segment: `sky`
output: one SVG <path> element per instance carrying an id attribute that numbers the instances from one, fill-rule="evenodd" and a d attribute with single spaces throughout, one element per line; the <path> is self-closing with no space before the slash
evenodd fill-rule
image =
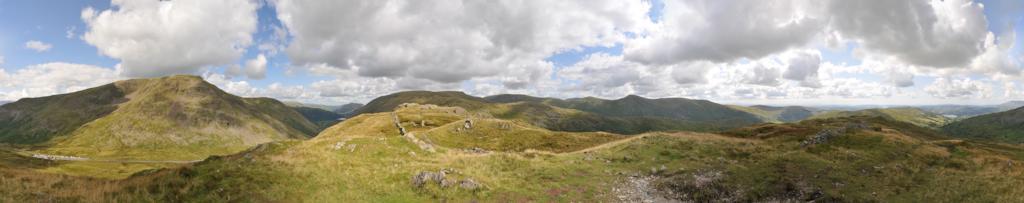
<path id="1" fill-rule="evenodd" d="M 1024 1 L 1005 0 L 890 1 L 793 0 L 785 1 L 729 0 L 497 0 L 493 1 L 351 0 L 166 0 L 56 1 L 0 0 L 0 102 L 72 92 L 120 80 L 183 74 L 198 75 L 230 93 L 248 97 L 269 97 L 281 100 L 333 105 L 355 102 L 364 103 L 379 96 L 406 90 L 455 90 L 478 96 L 512 93 L 554 98 L 593 97 L 616 99 L 632 94 L 650 98 L 683 97 L 732 104 L 804 105 L 914 105 L 957 104 L 986 105 L 1024 99 L 1024 35 Z"/>

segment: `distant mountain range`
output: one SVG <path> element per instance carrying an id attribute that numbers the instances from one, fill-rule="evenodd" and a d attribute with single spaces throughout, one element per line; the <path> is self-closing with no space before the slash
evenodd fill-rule
<path id="1" fill-rule="evenodd" d="M 657 131 L 685 130 L 708 131 L 728 129 L 761 122 L 756 116 L 718 104 L 704 100 L 693 100 L 678 98 L 650 99 L 634 96 L 629 96 L 615 100 L 608 100 L 593 98 L 566 99 L 540 98 L 523 95 L 497 95 L 483 98 L 467 95 L 461 92 L 445 92 L 409 91 L 383 96 L 373 100 L 360 109 L 356 110 L 357 114 L 383 112 L 388 111 L 404 103 L 412 103 L 431 104 L 443 106 L 458 106 L 467 110 L 483 112 L 498 118 L 519 120 L 551 130 L 566 131 L 602 131 L 629 134 Z"/>
<path id="2" fill-rule="evenodd" d="M 945 116 L 930 112 L 928 112 L 918 108 L 906 107 L 899 107 L 895 108 L 889 108 L 869 109 L 853 111 L 830 111 L 817 114 L 808 118 L 809 119 L 818 119 L 844 117 L 861 116 L 878 117 L 882 117 L 887 119 L 909 123 L 914 125 L 936 129 L 953 121 L 953 119 Z"/>
<path id="3" fill-rule="evenodd" d="M 290 139 L 304 139 L 314 136 L 319 129 L 300 114 L 276 100 L 268 98 L 243 98 L 229 94 L 196 76 L 170 76 L 159 78 L 126 80 L 67 94 L 36 98 L 28 98 L 0 106 L 0 142 L 14 144 L 27 144 L 45 146 L 36 153 L 93 157 L 145 159 L 151 158 L 188 160 L 205 158 L 210 155 L 234 153 L 262 143 Z"/>
<path id="4" fill-rule="evenodd" d="M 730 105 L 729 107 L 756 115 L 763 121 L 772 123 L 789 122 L 794 122 L 806 119 L 812 116 L 820 110 L 799 106 L 788 106 L 780 107 L 760 105 L 746 106 Z"/>
<path id="5" fill-rule="evenodd" d="M 353 116 L 355 110 L 363 106 L 363 104 L 355 103 L 351 103 L 339 106 L 335 106 L 314 104 L 309 104 L 297 102 L 286 102 L 284 103 L 301 114 L 307 119 L 317 125 L 321 130 L 331 126 L 339 122 L 343 119 Z"/>

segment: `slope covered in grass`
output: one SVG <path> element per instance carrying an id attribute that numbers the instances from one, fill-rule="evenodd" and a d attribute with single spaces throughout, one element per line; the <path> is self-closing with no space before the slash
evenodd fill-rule
<path id="1" fill-rule="evenodd" d="M 459 92 L 438 92 L 412 91 L 392 94 L 375 99 L 358 111 L 367 113 L 388 111 L 404 103 L 417 103 L 447 106 L 459 106 L 470 112 L 503 119 L 519 121 L 550 130 L 559 131 L 587 132 L 600 131 L 624 134 L 635 134 L 654 131 L 710 131 L 728 129 L 761 122 L 752 115 L 710 102 L 701 100 L 674 99 L 646 99 L 633 96 L 618 100 L 581 99 L 561 100 L 537 98 L 523 95 L 499 95 L 486 98 L 473 97 Z"/>
<path id="2" fill-rule="evenodd" d="M 408 128 L 408 132 L 418 134 L 447 129 L 467 118 L 447 111 L 410 111 L 399 109 L 396 114 L 385 112 L 360 115 L 329 128 L 312 140 L 279 142 L 262 145 L 237 155 L 215 158 L 181 168 L 146 172 L 123 180 L 101 180 L 33 173 L 0 167 L 0 198 L 12 201 L 38 200 L 41 191 L 56 200 L 129 201 L 249 201 L 322 202 L 345 201 L 368 202 L 480 201 L 485 202 L 635 202 L 659 200 L 747 202 L 753 201 L 888 202 L 921 201 L 1011 202 L 1024 201 L 1024 189 L 1018 186 L 1024 179 L 1024 168 L 1018 165 L 1024 154 L 1019 146 L 954 140 L 922 127 L 878 117 L 844 117 L 783 124 L 765 124 L 731 131 L 723 135 L 694 133 L 652 133 L 604 142 L 592 142 L 589 146 L 557 153 L 510 149 L 495 149 L 484 153 L 464 150 L 470 143 L 485 146 L 500 139 L 478 139 L 485 134 L 444 135 L 439 136 L 461 136 L 459 142 L 433 141 L 434 150 L 425 150 L 410 138 L 400 135 L 394 117 L 404 127 L 416 121 L 427 124 Z M 505 134 L 535 143 L 558 142 L 555 136 L 534 128 L 540 135 Z M 486 119 L 473 127 L 500 126 L 495 123 L 516 121 Z M 821 132 L 843 130 L 820 140 Z M 417 184 L 417 177 L 431 177 Z M 442 171 L 445 175 L 435 179 Z"/>
<path id="3" fill-rule="evenodd" d="M 3 106 L 0 115 L 4 123 L 0 127 L 0 135 L 6 143 L 23 144 L 36 144 L 43 147 L 32 148 L 34 153 L 105 159 L 182 160 L 201 159 L 209 155 L 234 153 L 262 143 L 287 139 L 305 139 L 318 132 L 317 127 L 299 114 L 276 100 L 265 98 L 243 98 L 229 94 L 195 76 L 170 76 L 159 78 L 126 80 L 69 94 L 23 100 Z"/>
<path id="4" fill-rule="evenodd" d="M 953 119 L 937 114 L 910 107 L 902 107 L 900 108 L 869 109 L 854 111 L 836 111 L 826 112 L 814 115 L 810 119 L 832 118 L 856 116 L 869 116 L 882 117 L 903 122 L 905 122 L 924 127 L 937 129 L 953 121 Z"/>
<path id="5" fill-rule="evenodd" d="M 805 107 L 797 106 L 791 106 L 779 107 L 759 105 L 749 106 L 730 105 L 729 107 L 755 115 L 763 121 L 776 123 L 787 122 L 794 122 L 806 119 L 814 115 L 815 112 Z"/>
<path id="6" fill-rule="evenodd" d="M 952 123 L 943 127 L 944 131 L 953 136 L 976 139 L 992 140 L 1016 143 L 1024 143 L 1024 108 L 1018 108 L 1012 110 L 996 113 L 977 116 Z"/>
<path id="7" fill-rule="evenodd" d="M 41 143 L 70 132 L 93 120 L 107 115 L 114 111 L 120 103 L 127 101 L 125 90 L 119 88 L 114 84 L 105 85 L 71 93 L 37 98 L 25 98 L 18 101 L 0 106 L 0 142 L 18 144 L 34 144 Z"/>
<path id="8" fill-rule="evenodd" d="M 758 123 L 762 121 L 754 115 L 719 104 L 705 100 L 694 100 L 682 98 L 671 98 L 649 99 L 634 95 L 630 95 L 616 100 L 607 100 L 593 97 L 566 99 L 541 98 L 524 95 L 512 95 L 497 95 L 486 97 L 486 100 L 498 103 L 514 103 L 518 102 L 541 103 L 564 108 L 594 113 L 602 116 L 632 118 L 663 118 L 695 122 L 720 123 L 735 123 L 735 125 L 746 125 Z"/>

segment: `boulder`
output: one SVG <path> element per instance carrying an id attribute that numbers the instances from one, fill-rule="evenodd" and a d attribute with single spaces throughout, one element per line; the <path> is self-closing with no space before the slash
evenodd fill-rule
<path id="1" fill-rule="evenodd" d="M 458 182 L 460 188 L 473 191 L 478 189 L 482 186 L 480 184 L 471 179 L 467 178 Z"/>

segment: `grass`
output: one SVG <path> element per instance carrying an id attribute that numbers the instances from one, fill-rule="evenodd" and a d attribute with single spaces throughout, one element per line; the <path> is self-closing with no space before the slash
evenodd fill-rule
<path id="1" fill-rule="evenodd" d="M 919 126 L 937 129 L 947 124 L 951 123 L 953 119 L 938 114 L 927 112 L 917 108 L 907 107 L 901 108 L 892 108 L 870 109 L 855 111 L 834 111 L 818 114 L 811 117 L 808 119 L 816 119 L 842 117 L 857 116 L 873 116 L 882 117 L 894 120 L 913 124 Z"/>
<path id="2" fill-rule="evenodd" d="M 390 202 L 482 201 L 487 202 L 601 202 L 618 201 L 614 188 L 622 187 L 630 177 L 652 177 L 650 190 L 658 194 L 702 194 L 697 196 L 679 197 L 685 200 L 712 201 L 727 197 L 734 201 L 803 200 L 864 202 L 879 201 L 969 201 L 1019 202 L 1024 195 L 1024 167 L 1007 167 L 1007 161 L 1019 163 L 1022 159 L 1020 146 L 951 140 L 947 137 L 932 135 L 929 129 L 879 118 L 855 117 L 815 120 L 786 124 L 767 124 L 721 134 L 695 133 L 649 133 L 622 139 L 602 139 L 603 134 L 550 132 L 521 122 L 478 117 L 474 127 L 481 131 L 462 134 L 444 133 L 466 117 L 435 111 L 399 109 L 398 114 L 405 127 L 424 119 L 427 127 L 409 127 L 410 131 L 432 140 L 439 150 L 429 153 L 398 134 L 390 113 L 363 114 L 327 129 L 319 137 L 304 141 L 285 141 L 265 144 L 238 154 L 216 158 L 174 169 L 147 171 L 122 180 L 108 180 L 66 176 L 0 167 L 0 197 L 12 201 L 28 201 L 49 198 L 68 201 L 198 201 L 205 202 L 244 201 L 323 202 L 327 201 Z M 471 179 L 483 185 L 482 189 L 472 190 L 428 184 L 423 187 L 412 186 L 411 179 L 417 172 L 450 169 L 449 180 Z M 868 129 L 852 131 L 822 144 L 801 147 L 800 142 L 821 129 L 845 126 L 852 122 L 867 122 Z M 491 147 L 495 152 L 478 154 L 455 150 L 470 146 Z M 563 151 L 547 152 L 522 149 L 551 145 L 571 148 Z M 520 125 L 507 132 L 490 127 L 503 121 Z M 592 140 L 565 147 L 559 143 L 583 137 Z M 699 183 L 698 177 L 712 172 L 722 174 Z M 492 142 L 510 142 L 510 145 L 488 145 Z"/>

